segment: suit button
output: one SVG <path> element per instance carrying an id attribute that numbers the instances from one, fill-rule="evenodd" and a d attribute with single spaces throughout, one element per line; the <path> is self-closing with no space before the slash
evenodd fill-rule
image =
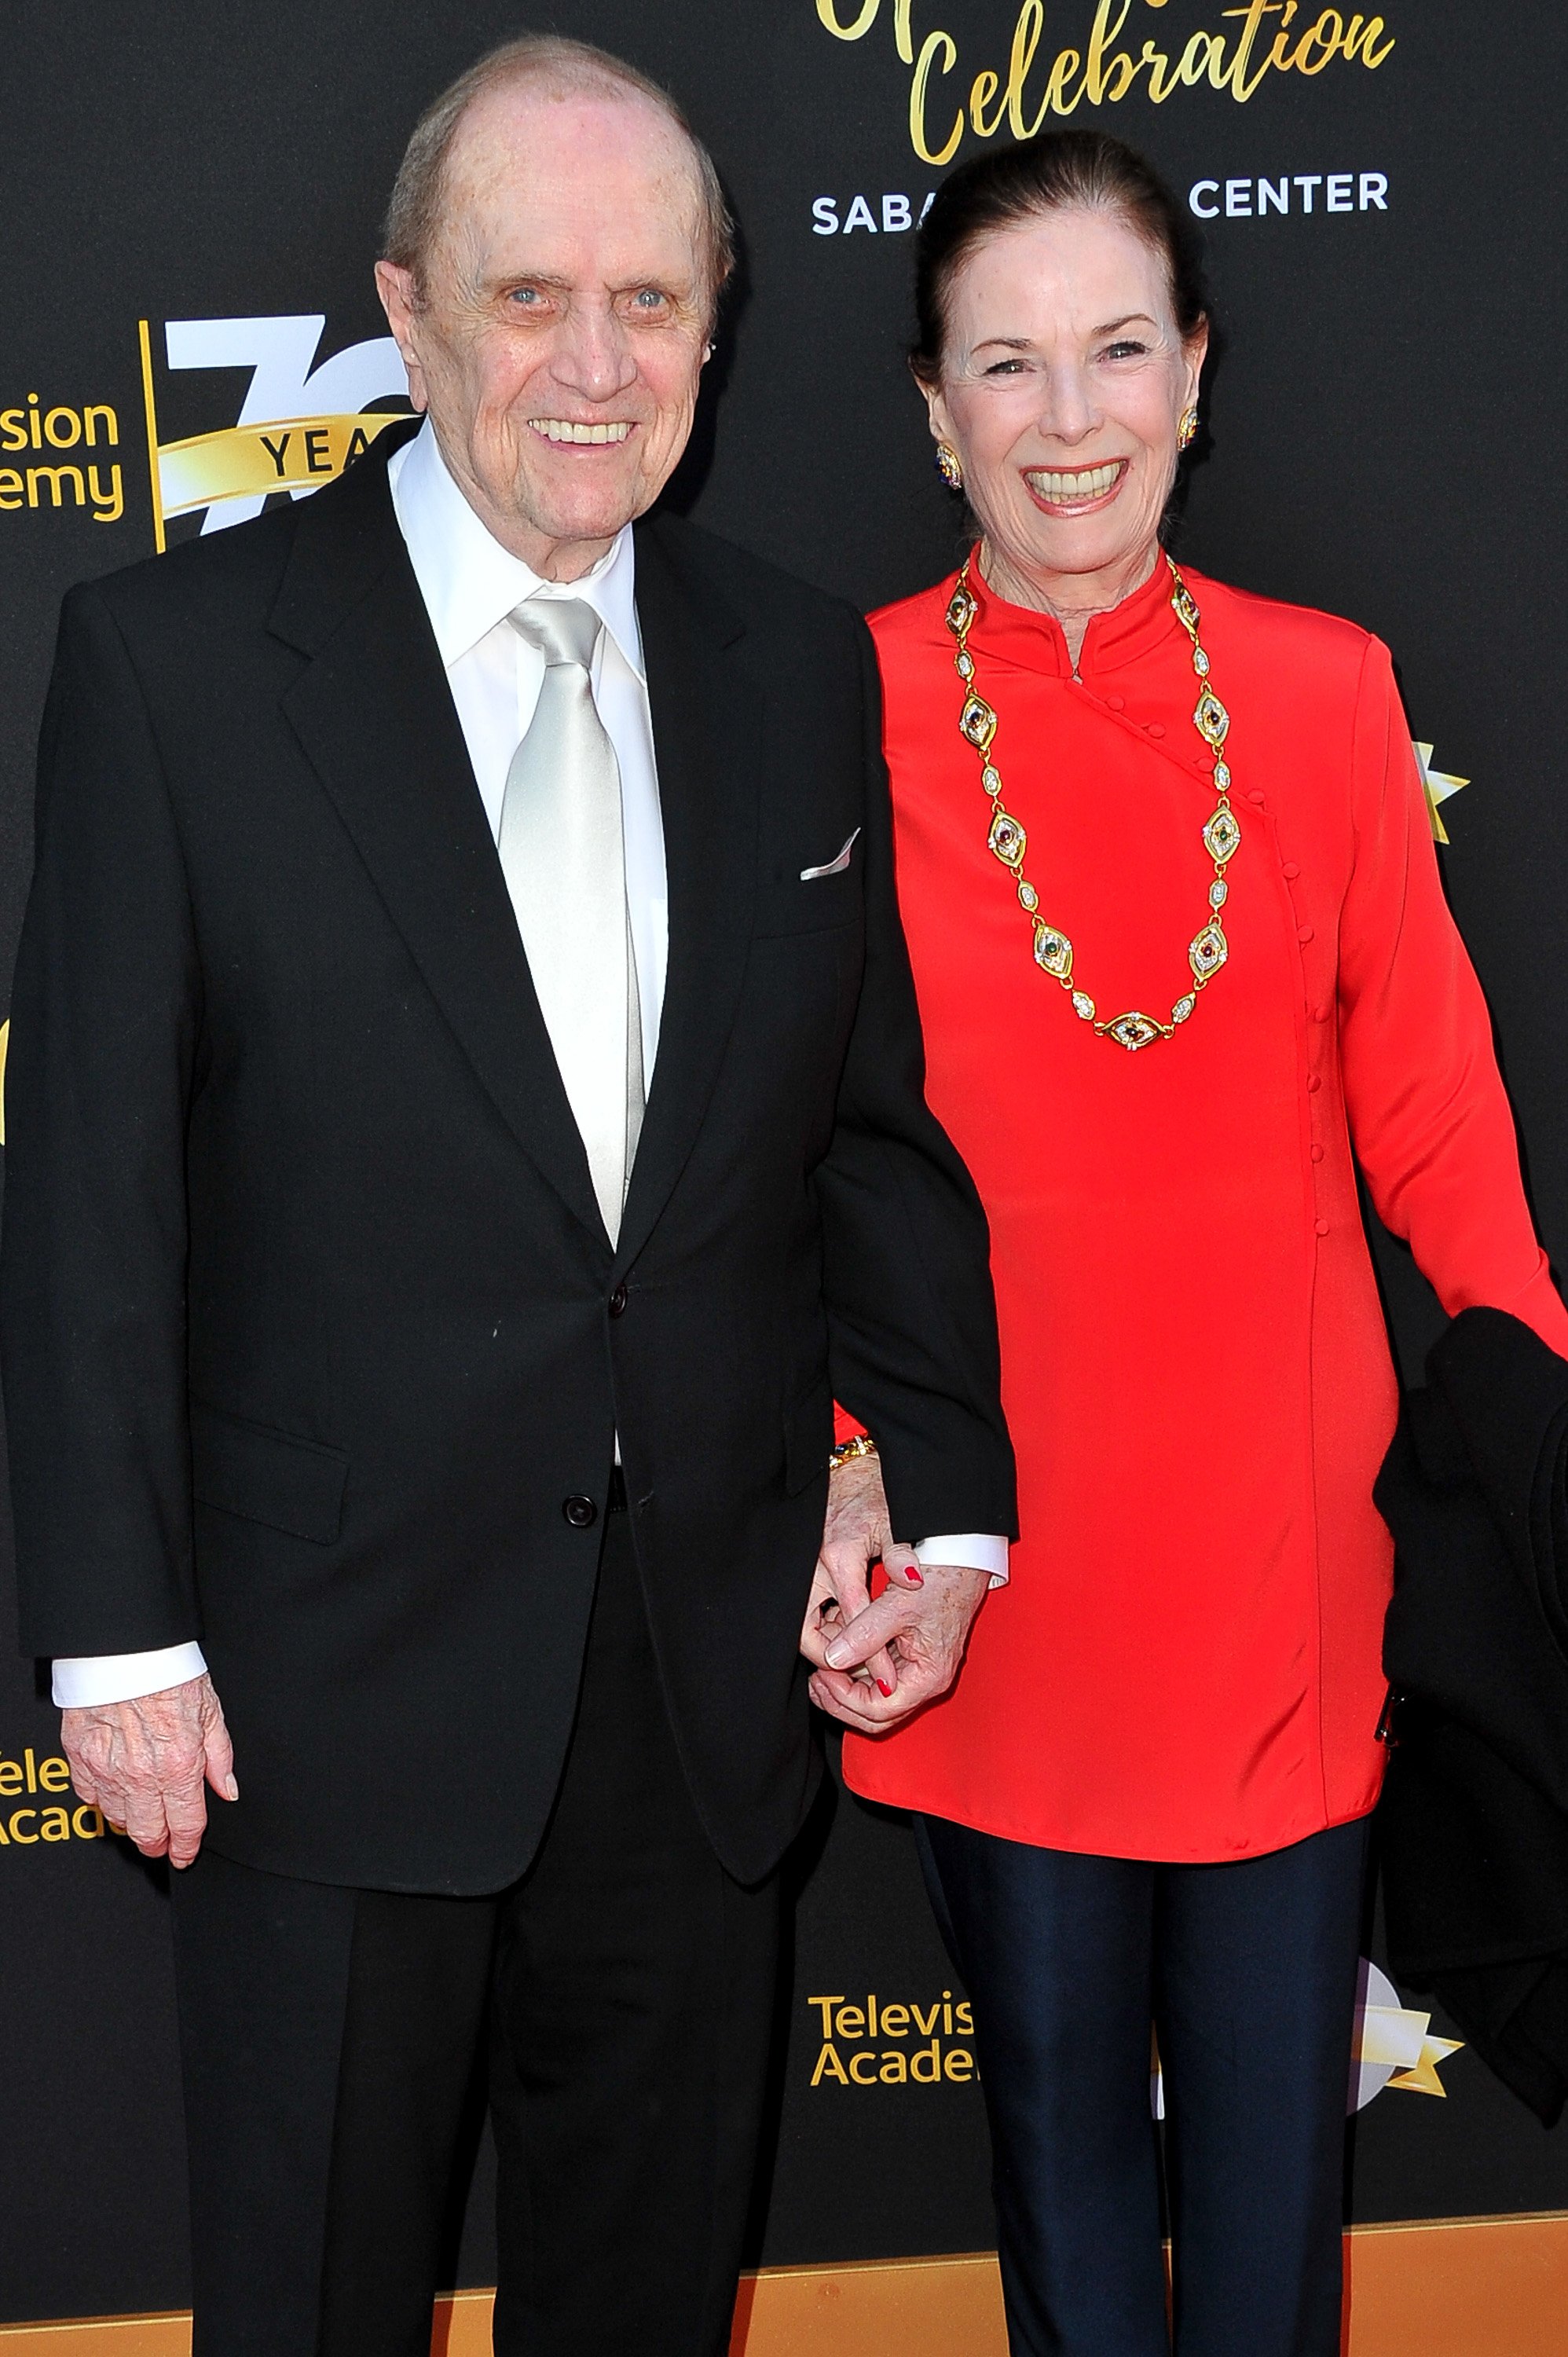
<path id="1" fill-rule="evenodd" d="M 1326 1236 L 1330 1231 L 1330 1222 L 1325 1218 L 1320 1217 L 1315 1221 L 1315 1232 L 1320 1237 Z"/>
<path id="2" fill-rule="evenodd" d="M 1306 1082 L 1306 1087 L 1309 1093 L 1316 1093 L 1321 1090 L 1322 1081 L 1320 1076 L 1315 1073 L 1309 1076 Z"/>
<path id="3" fill-rule="evenodd" d="M 1286 879 L 1294 880 L 1299 877 L 1301 871 L 1298 864 L 1292 861 L 1288 861 L 1283 864 L 1282 872 Z"/>
<path id="4" fill-rule="evenodd" d="M 627 1288 L 623 1283 L 618 1283 L 608 1297 L 607 1307 L 609 1317 L 618 1318 L 624 1314 L 628 1302 Z"/>
<path id="5" fill-rule="evenodd" d="M 563 1502 L 563 1513 L 567 1523 L 575 1529 L 586 1530 L 596 1524 L 598 1511 L 595 1501 L 585 1495 L 570 1495 Z"/>
<path id="6" fill-rule="evenodd" d="M 1315 936 L 1315 929 L 1310 925 L 1302 925 L 1297 931 L 1298 942 L 1304 945 L 1311 942 Z"/>

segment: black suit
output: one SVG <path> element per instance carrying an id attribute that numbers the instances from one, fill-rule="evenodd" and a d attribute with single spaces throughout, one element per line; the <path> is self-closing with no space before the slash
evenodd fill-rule
<path id="1" fill-rule="evenodd" d="M 318 497 L 71 594 L 41 747 L 38 868 L 15 981 L 2 1308 L 26 1651 L 87 1655 L 201 1640 L 233 1733 L 242 1800 L 215 1809 L 209 1846 L 243 1867 L 328 1886 L 447 1895 L 499 1892 L 529 1868 L 557 1794 L 574 1722 L 618 1431 L 636 1559 L 669 1717 L 701 1828 L 739 1885 L 767 1877 L 801 1821 L 816 1778 L 797 1637 L 822 1517 L 834 1393 L 876 1432 L 902 1533 L 1014 1527 L 983 1213 L 962 1166 L 923 1103 L 918 1021 L 897 918 L 871 642 L 848 608 L 676 521 L 638 527 L 637 577 L 669 869 L 670 959 L 660 1042 L 618 1250 L 609 1246 L 385 477 L 386 440 Z M 846 871 L 802 882 L 860 829 Z"/>

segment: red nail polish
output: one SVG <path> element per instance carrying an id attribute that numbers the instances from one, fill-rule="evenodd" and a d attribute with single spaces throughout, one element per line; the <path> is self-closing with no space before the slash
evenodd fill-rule
<path id="1" fill-rule="evenodd" d="M 909 1566 L 907 1572 L 907 1577 L 910 1585 L 917 1587 L 923 1587 L 923 1575 L 917 1566 Z"/>
<path id="2" fill-rule="evenodd" d="M 875 1682 L 879 1690 L 885 1698 L 891 1698 L 894 1692 L 893 1686 L 878 1676 Z"/>

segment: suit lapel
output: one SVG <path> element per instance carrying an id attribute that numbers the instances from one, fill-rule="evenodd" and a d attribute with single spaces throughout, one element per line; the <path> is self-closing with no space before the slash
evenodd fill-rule
<path id="1" fill-rule="evenodd" d="M 658 1052 L 618 1248 L 618 1265 L 628 1265 L 645 1244 L 695 1144 L 733 1023 L 749 943 L 756 863 L 759 691 L 736 652 L 744 625 L 683 565 L 679 543 L 656 523 L 637 528 L 637 599 L 650 704 L 666 856 L 669 904 L 669 961 Z"/>
<path id="2" fill-rule="evenodd" d="M 274 632 L 311 657 L 283 706 L 427 985 L 482 1084 L 531 1160 L 588 1230 L 606 1240 L 583 1146 L 561 1080 L 438 652 L 391 503 L 380 449 L 301 510 L 293 555 L 270 620 Z"/>

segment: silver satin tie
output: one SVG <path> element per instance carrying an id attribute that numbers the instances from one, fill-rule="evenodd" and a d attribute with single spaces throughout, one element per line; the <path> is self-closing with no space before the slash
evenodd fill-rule
<path id="1" fill-rule="evenodd" d="M 611 1242 L 617 1240 L 645 1103 L 639 1002 L 626 886 L 620 778 L 615 752 L 593 701 L 591 666 L 601 623 L 584 600 L 533 597 L 510 617 L 521 634 L 544 653 L 546 671 L 534 716 L 510 763 L 505 786 L 499 844 L 501 865 L 563 1082 L 585 1146 L 596 1194 Z"/>

